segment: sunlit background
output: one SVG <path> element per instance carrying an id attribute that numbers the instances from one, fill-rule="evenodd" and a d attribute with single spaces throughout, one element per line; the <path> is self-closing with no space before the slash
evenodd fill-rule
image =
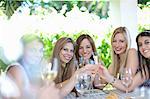
<path id="1" fill-rule="evenodd" d="M 65 1 L 37 0 L 1 0 L 0 3 L 0 58 L 5 64 L 9 64 L 12 61 L 16 60 L 19 56 L 21 52 L 21 47 L 19 41 L 20 37 L 24 34 L 29 33 L 36 33 L 41 36 L 44 40 L 45 41 L 45 45 L 46 55 L 50 56 L 52 48 L 54 45 L 53 44 L 59 37 L 64 36 L 71 36 L 75 39 L 75 35 L 78 36 L 78 34 L 83 33 L 89 33 L 94 39 L 99 52 L 103 53 L 105 54 L 101 56 L 105 64 L 106 64 L 105 61 L 109 63 L 107 65 L 109 65 L 111 61 L 107 61 L 110 60 L 110 36 L 115 27 L 110 17 L 112 12 L 110 5 L 110 4 L 113 0 L 110 3 L 110 0 L 106 0 L 80 1 L 74 0 Z M 138 32 L 139 32 L 145 29 L 150 29 L 150 4 L 149 0 L 140 0 L 136 3 L 138 3 L 137 9 L 138 25 Z M 119 2 L 125 1 L 123 0 L 116 0 Z M 105 52 L 101 51 L 103 49 L 107 49 Z M 0 68 L 5 68 L 1 64 Z M 48 37 L 49 41 L 46 41 Z"/>

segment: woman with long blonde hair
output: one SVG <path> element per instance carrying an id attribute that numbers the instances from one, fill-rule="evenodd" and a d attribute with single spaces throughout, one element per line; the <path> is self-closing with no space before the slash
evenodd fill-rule
<path id="1" fill-rule="evenodd" d="M 121 75 L 120 75 L 123 71 L 124 73 L 124 68 L 130 68 L 133 78 L 135 75 L 139 64 L 138 59 L 138 55 L 136 49 L 132 48 L 130 48 L 130 42 L 131 42 L 130 38 L 129 33 L 126 27 L 119 27 L 115 29 L 112 35 L 111 41 L 112 49 L 112 64 L 109 66 L 108 70 L 103 66 L 101 66 L 101 67 L 104 72 L 101 72 L 100 70 L 100 74 L 105 81 L 112 84 L 115 87 L 121 90 L 126 91 L 126 88 L 122 85 L 121 80 Z"/>
<path id="2" fill-rule="evenodd" d="M 130 48 L 131 44 L 131 41 L 129 32 L 126 27 L 119 27 L 115 29 L 113 33 L 111 38 L 112 52 L 112 63 L 109 67 L 109 71 L 113 76 L 117 77 L 117 76 L 121 71 L 122 73 L 123 68 L 129 66 L 132 68 L 136 66 L 138 66 L 138 58 L 136 50 L 134 48 Z M 136 71 L 136 70 L 132 70 L 134 74 Z"/>

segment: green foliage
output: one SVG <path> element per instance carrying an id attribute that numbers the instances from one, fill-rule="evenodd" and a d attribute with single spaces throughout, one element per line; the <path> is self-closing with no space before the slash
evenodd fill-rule
<path id="1" fill-rule="evenodd" d="M 104 39 L 102 40 L 101 44 L 97 49 L 97 50 L 100 55 L 100 57 L 103 62 L 107 68 L 108 68 L 111 63 L 111 48 L 110 41 L 111 33 L 108 33 Z"/>
<path id="2" fill-rule="evenodd" d="M 13 15 L 16 9 L 20 6 L 22 5 L 20 4 L 24 1 L 12 0 L 1 0 L 0 3 L 1 3 L 0 8 L 2 9 L 6 16 L 8 16 L 8 19 Z"/>
<path id="3" fill-rule="evenodd" d="M 145 30 L 149 30 L 150 29 L 150 25 L 138 25 L 138 33 L 145 31 Z"/>
<path id="4" fill-rule="evenodd" d="M 30 7 L 30 12 L 31 16 L 33 14 L 37 14 L 36 10 L 37 6 L 41 6 L 43 8 L 47 10 L 52 7 L 56 10 L 57 10 L 58 14 L 61 11 L 63 6 L 66 5 L 67 8 L 65 13 L 64 14 L 65 16 L 66 12 L 67 12 L 71 11 L 74 5 L 76 5 L 80 8 L 79 9 L 82 7 L 84 7 L 91 13 L 93 13 L 97 15 L 101 18 L 107 18 L 108 16 L 108 10 L 109 4 L 108 6 L 109 2 L 107 1 L 83 1 L 75 0 L 65 1 L 49 0 L 49 2 L 45 2 L 42 0 L 2 0 L 1 2 L 0 0 L 0 4 L 3 4 L 0 7 L 1 8 L 3 8 L 3 10 L 6 15 L 9 18 L 13 15 L 17 8 L 19 8 L 21 6 L 23 7 L 25 5 Z M 21 4 L 25 4 L 23 5 Z"/>
<path id="5" fill-rule="evenodd" d="M 149 1 L 150 2 L 149 0 L 138 0 L 138 4 L 146 5 Z"/>
<path id="6" fill-rule="evenodd" d="M 56 41 L 62 37 L 69 37 L 73 39 L 74 41 L 82 34 L 87 32 L 83 31 L 82 32 L 74 34 L 70 34 L 68 33 L 62 32 L 58 34 L 54 34 L 50 35 L 44 34 L 41 33 L 41 37 L 44 43 L 45 47 L 45 55 L 44 55 L 46 59 L 49 59 L 52 54 L 53 49 Z M 101 59 L 107 68 L 110 64 L 111 62 L 110 47 L 110 45 L 108 41 L 109 41 L 110 37 L 110 33 L 107 35 L 106 36 L 102 41 L 102 43 L 99 47 L 98 45 L 97 51 L 99 54 Z M 88 33 L 94 40 L 95 41 L 99 38 L 97 37 L 99 36 L 95 35 Z"/>
<path id="7" fill-rule="evenodd" d="M 46 59 L 49 59 L 52 54 L 53 49 L 55 44 L 57 40 L 63 37 L 69 37 L 73 39 L 75 41 L 83 32 L 82 30 L 82 32 L 74 34 L 62 32 L 58 34 L 52 34 L 50 35 L 41 33 L 40 36 L 44 43 L 45 49 L 44 47 L 45 51 L 44 49 L 45 52 L 44 55 Z"/>
<path id="8" fill-rule="evenodd" d="M 67 5 L 67 9 L 66 12 L 70 12 L 68 11 L 72 10 L 74 4 L 78 6 L 79 8 L 83 7 L 83 6 L 87 8 L 87 10 L 91 13 L 93 13 L 97 15 L 101 18 L 108 18 L 109 2 L 109 1 L 102 0 L 100 1 L 95 0 L 91 1 L 73 0 L 67 1 L 67 0 L 62 1 L 56 0 L 49 0 L 49 2 L 45 2 L 42 0 L 0 0 L 0 7 L 9 19 L 11 17 L 18 7 L 22 6 L 23 2 L 24 4 L 26 3 L 29 7 L 32 15 L 33 14 L 35 13 L 35 9 L 37 6 L 41 6 L 43 8 L 50 9 L 48 8 L 52 7 L 58 11 L 59 12 L 60 12 L 63 6 L 66 5 Z M 144 7 L 142 6 L 145 5 L 149 6 L 150 4 L 149 0 L 138 0 L 138 3 L 140 7 Z"/>
<path id="9" fill-rule="evenodd" d="M 7 66 L 7 64 L 5 64 L 0 58 L 0 70 L 5 70 Z"/>

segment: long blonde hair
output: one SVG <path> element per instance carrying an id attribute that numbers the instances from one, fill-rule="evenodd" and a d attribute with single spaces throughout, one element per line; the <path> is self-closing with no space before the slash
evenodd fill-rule
<path id="1" fill-rule="evenodd" d="M 59 56 L 61 49 L 66 45 L 64 44 L 71 43 L 72 43 L 75 49 L 75 46 L 73 40 L 70 38 L 64 37 L 62 38 L 61 38 L 57 41 L 55 46 L 53 52 L 51 60 L 53 60 L 55 58 L 59 59 L 58 60 L 59 67 L 58 74 L 55 80 L 55 83 L 60 83 L 64 81 L 65 80 L 69 79 L 72 75 L 73 70 L 75 70 L 74 59 L 75 61 L 75 57 L 73 54 L 73 58 L 69 61 L 71 62 L 67 63 L 65 67 L 63 68 L 62 64 L 63 64 L 60 58 L 60 54 Z"/>
<path id="2" fill-rule="evenodd" d="M 126 66 L 127 57 L 129 49 L 130 49 L 131 41 L 130 37 L 129 32 L 126 27 L 119 27 L 115 29 L 112 35 L 111 40 L 111 45 L 112 45 L 114 37 L 117 35 L 115 34 L 122 33 L 124 36 L 126 41 L 127 47 L 124 53 L 122 58 L 124 58 L 121 60 L 125 60 L 121 63 L 120 62 L 120 58 L 114 51 L 112 47 L 112 60 L 113 72 L 113 76 L 117 76 L 117 75 L 120 71 L 121 66 L 125 66 L 124 67 Z"/>

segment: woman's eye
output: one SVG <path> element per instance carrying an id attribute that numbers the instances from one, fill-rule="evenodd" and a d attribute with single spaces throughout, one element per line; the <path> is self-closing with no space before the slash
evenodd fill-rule
<path id="1" fill-rule="evenodd" d="M 115 40 L 113 40 L 113 43 L 118 42 Z"/>
<path id="2" fill-rule="evenodd" d="M 74 52 L 74 50 L 70 50 L 70 52 Z"/>
<path id="3" fill-rule="evenodd" d="M 87 46 L 87 48 L 92 48 L 89 46 Z"/>
<path id="4" fill-rule="evenodd" d="M 120 40 L 121 43 L 124 43 L 124 40 Z"/>
<path id="5" fill-rule="evenodd" d="M 91 48 L 91 46 L 89 45 L 87 45 L 86 48 Z"/>
<path id="6" fill-rule="evenodd" d="M 83 47 L 79 47 L 79 49 L 83 49 Z"/>
<path id="7" fill-rule="evenodd" d="M 62 50 L 67 51 L 67 49 L 65 48 Z"/>
<path id="8" fill-rule="evenodd" d="M 145 42 L 146 45 L 150 44 L 150 42 L 148 41 Z"/>

